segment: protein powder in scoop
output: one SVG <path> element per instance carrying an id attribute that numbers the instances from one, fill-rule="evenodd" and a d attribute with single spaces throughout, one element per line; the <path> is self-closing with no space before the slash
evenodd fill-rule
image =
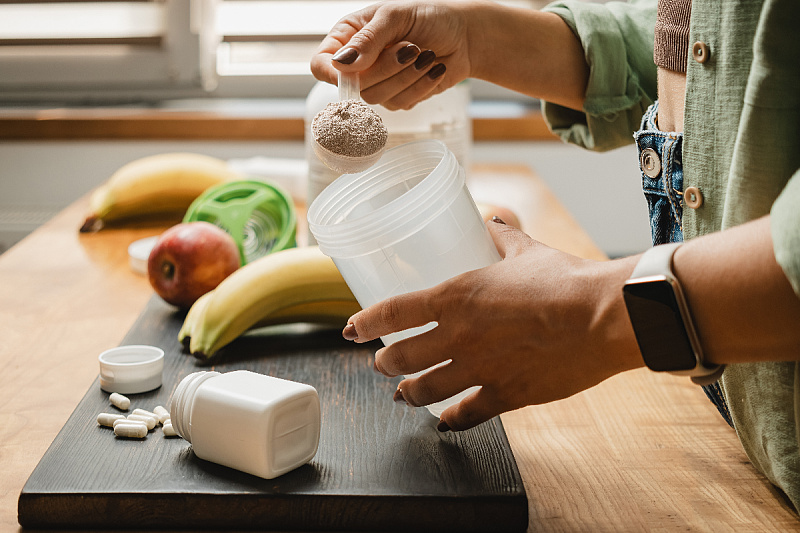
<path id="1" fill-rule="evenodd" d="M 345 100 L 330 103 L 316 115 L 312 123 L 312 133 L 317 144 L 334 154 L 348 158 L 366 158 L 382 151 L 386 144 L 388 136 L 388 132 L 380 116 L 361 100 Z"/>

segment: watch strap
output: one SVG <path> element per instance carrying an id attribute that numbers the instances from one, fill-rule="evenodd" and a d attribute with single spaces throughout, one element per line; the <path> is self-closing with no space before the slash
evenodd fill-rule
<path id="1" fill-rule="evenodd" d="M 644 278 L 654 276 L 665 276 L 673 282 L 682 300 L 683 298 L 682 291 L 672 269 L 673 256 L 677 250 L 683 243 L 675 242 L 655 246 L 647 250 L 640 258 L 631 275 L 631 279 Z M 684 327 L 692 342 L 693 348 L 697 362 L 697 367 L 689 373 L 692 381 L 700 385 L 709 385 L 718 380 L 724 371 L 725 365 L 707 365 L 704 360 L 692 320 L 685 302 L 686 314 L 681 313 L 681 317 L 684 322 Z"/>
<path id="2" fill-rule="evenodd" d="M 668 275 L 671 279 L 675 279 L 672 270 L 672 261 L 674 253 L 683 243 L 677 242 L 655 246 L 647 250 L 642 256 L 638 262 L 631 276 L 632 279 L 658 275 Z"/>

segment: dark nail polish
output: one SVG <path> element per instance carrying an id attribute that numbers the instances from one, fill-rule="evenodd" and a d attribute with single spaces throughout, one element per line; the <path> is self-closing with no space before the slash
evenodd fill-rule
<path id="1" fill-rule="evenodd" d="M 398 388 L 395 392 L 393 396 L 393 399 L 395 403 L 407 403 L 400 388 Z"/>
<path id="2" fill-rule="evenodd" d="M 357 59 L 359 54 L 357 50 L 353 48 L 343 48 L 338 51 L 332 56 L 332 60 L 336 61 L 339 63 L 347 65 L 351 64 Z"/>
<path id="3" fill-rule="evenodd" d="M 506 223 L 499 217 L 495 215 L 496 216 L 493 216 L 491 220 L 492 222 L 505 225 Z"/>
<path id="4" fill-rule="evenodd" d="M 427 75 L 432 80 L 436 79 L 440 77 L 445 73 L 446 69 L 446 65 L 440 63 L 431 68 Z"/>
<path id="5" fill-rule="evenodd" d="M 446 432 L 451 431 L 451 429 L 447 423 L 443 421 L 440 420 L 440 421 L 437 426 L 437 430 L 442 433 Z"/>
<path id="6" fill-rule="evenodd" d="M 420 53 L 419 47 L 413 44 L 409 44 L 396 52 L 397 61 L 401 64 L 405 64 L 417 57 Z"/>
<path id="7" fill-rule="evenodd" d="M 356 341 L 358 338 L 358 334 L 355 325 L 352 323 L 348 323 L 343 330 L 342 334 L 345 339 L 351 341 Z"/>
<path id="8" fill-rule="evenodd" d="M 426 68 L 432 64 L 436 58 L 436 54 L 430 50 L 426 50 L 419 55 L 416 60 L 414 64 L 416 70 L 422 70 Z"/>

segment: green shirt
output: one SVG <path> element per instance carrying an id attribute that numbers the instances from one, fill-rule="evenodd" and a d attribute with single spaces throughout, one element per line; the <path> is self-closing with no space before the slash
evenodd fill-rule
<path id="1" fill-rule="evenodd" d="M 682 226 L 686 239 L 731 227 L 770 214 L 775 256 L 796 293 L 800 297 L 800 29 L 800 3 L 795 0 L 694 0 L 691 14 L 683 150 L 684 187 L 698 186 L 704 198 L 701 208 L 684 208 Z M 551 129 L 564 140 L 594 150 L 606 150 L 633 142 L 632 135 L 639 127 L 642 114 L 657 97 L 653 47 L 656 1 L 589 3 L 566 0 L 545 8 L 561 16 L 581 41 L 590 71 L 583 113 L 543 101 L 543 111 Z M 800 365 L 795 362 L 728 365 L 720 381 L 738 435 L 752 463 L 789 497 L 800 510 Z M 691 58 L 692 43 L 704 42 L 710 52 L 704 64 Z M 787 358 L 800 360 L 800 349 Z"/>

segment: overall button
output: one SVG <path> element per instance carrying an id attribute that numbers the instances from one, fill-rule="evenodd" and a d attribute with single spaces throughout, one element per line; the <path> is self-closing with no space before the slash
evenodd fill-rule
<path id="1" fill-rule="evenodd" d="M 699 188 L 695 187 L 688 187 L 684 193 L 684 200 L 686 204 L 689 208 L 696 209 L 702 206 L 703 202 L 703 196 Z"/>
<path id="2" fill-rule="evenodd" d="M 640 158 L 640 167 L 644 174 L 652 178 L 656 178 L 659 174 L 661 170 L 661 164 L 660 159 L 656 151 L 650 148 L 647 148 L 642 151 Z"/>
<path id="3" fill-rule="evenodd" d="M 692 55 L 693 59 L 699 63 L 704 63 L 708 60 L 709 56 L 709 50 L 707 45 L 703 41 L 695 42 L 692 48 Z"/>

